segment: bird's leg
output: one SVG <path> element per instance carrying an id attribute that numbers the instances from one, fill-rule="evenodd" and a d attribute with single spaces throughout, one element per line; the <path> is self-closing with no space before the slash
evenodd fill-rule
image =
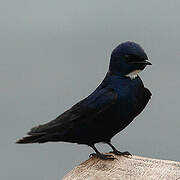
<path id="1" fill-rule="evenodd" d="M 110 142 L 104 142 L 106 143 L 111 147 L 113 151 L 110 153 L 113 153 L 117 155 L 124 156 L 132 156 L 128 151 L 122 152 L 118 151 Z"/>
<path id="2" fill-rule="evenodd" d="M 90 158 L 92 156 L 95 156 L 103 160 L 114 160 L 115 158 L 111 155 L 103 154 L 98 151 L 94 144 L 90 144 L 92 145 L 88 145 L 92 148 L 93 148 L 96 153 L 94 153 L 90 154 Z"/>

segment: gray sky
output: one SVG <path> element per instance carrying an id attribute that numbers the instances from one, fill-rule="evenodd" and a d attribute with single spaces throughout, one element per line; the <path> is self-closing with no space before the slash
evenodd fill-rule
<path id="1" fill-rule="evenodd" d="M 122 151 L 127 150 L 136 155 L 180 161 L 179 149 L 180 125 L 179 114 L 180 100 L 179 96 L 180 82 L 179 78 L 180 54 L 180 19 L 180 1 L 158 0 L 146 1 L 142 0 L 126 1 L 115 0 L 111 1 L 107 0 L 75 0 L 56 0 L 52 1 L 46 0 L 33 0 L 29 1 L 19 0 L 15 1 L 5 0 L 0 0 L 0 112 L 1 116 L 0 137 L 1 146 L 0 151 L 0 179 L 7 180 L 31 179 L 48 180 L 59 180 L 76 165 L 87 159 L 92 150 L 88 146 L 64 143 L 54 143 L 26 145 L 18 145 L 14 144 L 17 138 L 22 137 L 31 127 L 51 120 L 93 91 L 103 79 L 108 68 L 110 54 L 113 48 L 121 42 L 129 40 L 137 42 L 145 49 L 153 66 L 147 68 L 140 75 L 146 85 L 153 93 L 152 99 L 144 111 L 124 130 L 113 138 L 113 144 Z M 105 145 L 98 145 L 99 149 L 105 152 L 109 150 Z"/>

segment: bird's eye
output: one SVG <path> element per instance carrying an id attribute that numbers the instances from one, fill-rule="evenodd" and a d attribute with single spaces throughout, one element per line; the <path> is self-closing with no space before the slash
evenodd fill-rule
<path id="1" fill-rule="evenodd" d="M 127 61 L 130 62 L 136 59 L 137 58 L 133 55 L 129 54 L 125 54 L 124 56 Z"/>
<path id="2" fill-rule="evenodd" d="M 127 54 L 123 56 L 127 59 L 131 58 L 130 57 L 130 56 L 131 55 Z"/>

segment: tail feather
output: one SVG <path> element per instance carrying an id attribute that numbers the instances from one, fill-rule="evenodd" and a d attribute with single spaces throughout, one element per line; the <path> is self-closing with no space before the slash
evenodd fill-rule
<path id="1" fill-rule="evenodd" d="M 38 143 L 39 142 L 40 144 L 40 141 L 39 141 L 43 135 L 42 134 L 40 135 L 35 135 L 23 137 L 23 138 L 18 140 L 16 143 L 21 144 L 34 143 Z"/>

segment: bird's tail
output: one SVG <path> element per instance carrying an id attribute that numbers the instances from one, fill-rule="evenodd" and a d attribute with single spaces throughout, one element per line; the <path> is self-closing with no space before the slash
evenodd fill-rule
<path id="1" fill-rule="evenodd" d="M 40 134 L 42 135 L 35 135 L 23 137 L 23 138 L 18 140 L 16 143 L 20 144 L 35 143 L 42 143 L 42 136 L 44 135 Z"/>

